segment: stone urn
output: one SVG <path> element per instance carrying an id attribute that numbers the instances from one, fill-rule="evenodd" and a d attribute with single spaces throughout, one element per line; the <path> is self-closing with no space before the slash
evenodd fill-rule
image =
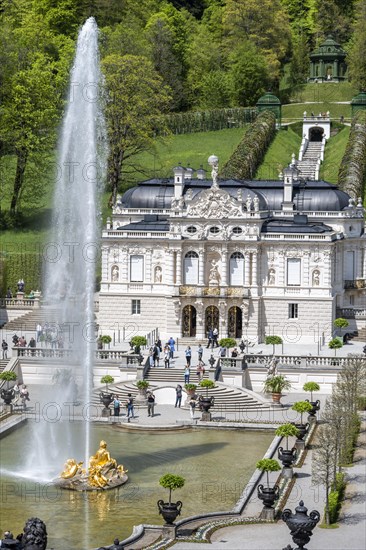
<path id="1" fill-rule="evenodd" d="M 295 508 L 295 514 L 292 513 L 290 509 L 285 509 L 282 514 L 282 519 L 287 525 L 291 532 L 291 535 L 294 543 L 298 545 L 298 550 L 307 550 L 303 547 L 309 542 L 312 535 L 312 532 L 320 519 L 320 515 L 318 511 L 314 509 L 308 516 L 307 512 L 309 510 L 304 506 L 304 502 L 300 500 L 299 506 Z"/>
<path id="2" fill-rule="evenodd" d="M 110 408 L 109 407 L 113 400 L 113 395 L 112 393 L 100 392 L 100 401 L 103 403 L 104 407 L 102 414 L 104 416 L 110 416 L 111 412 Z"/>
<path id="3" fill-rule="evenodd" d="M 159 510 L 159 512 L 163 517 L 167 525 L 172 525 L 177 517 L 181 512 L 182 506 L 182 502 L 178 501 L 175 503 L 164 502 L 163 500 L 159 500 L 157 503 Z"/>
<path id="4" fill-rule="evenodd" d="M 199 402 L 201 409 L 204 412 L 209 412 L 210 409 L 213 405 L 214 407 L 214 397 L 200 397 Z"/>
<path id="5" fill-rule="evenodd" d="M 302 441 L 306 434 L 307 434 L 309 427 L 309 423 L 303 424 L 298 424 L 294 423 L 294 424 L 299 431 L 298 440 Z"/>
<path id="6" fill-rule="evenodd" d="M 13 388 L 9 389 L 7 389 L 3 388 L 0 393 L 0 397 L 3 399 L 5 404 L 7 405 L 11 405 L 12 401 L 13 400 L 15 396 L 15 392 Z"/>
<path id="7" fill-rule="evenodd" d="M 320 401 L 318 400 L 314 401 L 310 401 L 306 399 L 306 401 L 310 403 L 312 405 L 312 409 L 309 413 L 310 418 L 311 417 L 315 417 L 316 416 L 316 412 L 320 410 Z"/>
<path id="8" fill-rule="evenodd" d="M 276 485 L 273 487 L 264 487 L 263 484 L 259 484 L 257 488 L 257 494 L 259 499 L 263 501 L 265 508 L 273 508 L 273 505 L 276 500 L 278 500 L 279 496 L 279 487 L 280 486 Z"/>
<path id="9" fill-rule="evenodd" d="M 297 451 L 295 447 L 294 447 L 290 450 L 284 449 L 280 446 L 278 449 L 278 457 L 279 459 L 282 463 L 285 468 L 290 468 L 295 461 L 297 457 Z"/>

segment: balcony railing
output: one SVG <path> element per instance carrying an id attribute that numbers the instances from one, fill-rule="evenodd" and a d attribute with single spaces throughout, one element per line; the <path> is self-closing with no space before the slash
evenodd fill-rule
<path id="1" fill-rule="evenodd" d="M 347 289 L 365 289 L 366 287 L 366 279 L 364 279 L 358 278 L 360 279 L 350 280 L 345 280 L 344 283 L 344 288 Z"/>
<path id="2" fill-rule="evenodd" d="M 337 308 L 337 317 L 340 317 L 348 319 L 362 319 L 366 318 L 366 308 Z"/>

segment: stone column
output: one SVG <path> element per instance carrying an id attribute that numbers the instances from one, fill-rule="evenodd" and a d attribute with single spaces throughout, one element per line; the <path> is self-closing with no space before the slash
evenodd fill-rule
<path id="1" fill-rule="evenodd" d="M 104 247 L 103 245 L 102 250 L 102 283 L 106 283 L 110 281 L 110 277 L 108 271 L 109 271 L 108 267 L 108 263 L 109 247 Z"/>
<path id="2" fill-rule="evenodd" d="M 258 282 L 257 281 L 257 276 L 258 256 L 258 252 L 256 251 L 255 250 L 252 254 L 252 272 L 251 283 L 253 286 L 257 286 Z"/>
<path id="3" fill-rule="evenodd" d="M 245 286 L 249 286 L 250 284 L 250 256 L 249 252 L 245 252 L 244 255 L 244 278 L 244 282 Z"/>
<path id="4" fill-rule="evenodd" d="M 177 285 L 181 285 L 182 283 L 182 252 L 181 250 L 177 250 L 176 257 L 176 283 Z"/>
<path id="5" fill-rule="evenodd" d="M 204 282 L 204 278 L 205 258 L 205 251 L 204 249 L 200 249 L 199 252 L 199 278 L 198 283 L 201 287 L 202 286 L 205 284 Z"/>
<path id="6" fill-rule="evenodd" d="M 223 243 L 222 247 L 221 268 L 221 286 L 226 286 L 227 284 L 227 256 L 228 252 L 227 245 Z"/>
<path id="7" fill-rule="evenodd" d="M 145 268 L 146 278 L 146 282 L 149 283 L 153 282 L 152 275 L 152 250 L 148 248 L 147 247 L 145 254 L 145 261 L 146 263 Z"/>
<path id="8" fill-rule="evenodd" d="M 166 256 L 168 259 L 167 266 L 168 264 L 168 269 L 167 276 L 165 281 L 163 280 L 166 284 L 173 285 L 174 283 L 174 273 L 175 259 L 175 255 L 174 250 L 168 249 L 166 251 Z"/>

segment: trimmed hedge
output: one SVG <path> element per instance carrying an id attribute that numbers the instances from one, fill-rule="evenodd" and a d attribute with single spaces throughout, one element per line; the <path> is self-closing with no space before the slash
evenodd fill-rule
<path id="1" fill-rule="evenodd" d="M 173 134 L 181 134 L 210 131 L 214 131 L 234 127 L 241 127 L 255 120 L 257 113 L 254 108 L 227 108 L 223 109 L 216 109 L 204 111 L 194 111 L 178 113 L 173 113 L 165 116 L 164 119 L 168 127 Z"/>
<path id="2" fill-rule="evenodd" d="M 338 184 L 343 191 L 355 198 L 361 197 L 364 198 L 366 175 L 366 111 L 358 111 L 352 121 L 351 129 L 348 142 L 345 153 L 342 159 L 338 174 Z"/>
<path id="3" fill-rule="evenodd" d="M 276 119 L 274 113 L 269 111 L 263 111 L 258 115 L 256 119 L 250 127 L 228 161 L 221 170 L 220 175 L 221 179 L 252 179 L 260 165 L 269 146 L 275 135 L 276 129 Z"/>
<path id="4" fill-rule="evenodd" d="M 336 523 L 338 519 L 340 508 L 341 510 L 341 503 L 344 497 L 345 490 L 346 486 L 345 477 L 343 473 L 338 473 L 336 476 L 336 481 L 335 486 L 329 494 L 328 498 L 329 512 L 329 520 L 330 524 Z"/>
<path id="5" fill-rule="evenodd" d="M 25 282 L 25 292 L 26 296 L 31 290 L 40 290 L 42 286 L 42 254 L 27 252 L 7 252 L 0 255 L 1 289 L 2 296 L 6 296 L 7 288 L 10 287 L 14 297 L 17 291 L 17 281 L 21 278 L 23 278 Z"/>

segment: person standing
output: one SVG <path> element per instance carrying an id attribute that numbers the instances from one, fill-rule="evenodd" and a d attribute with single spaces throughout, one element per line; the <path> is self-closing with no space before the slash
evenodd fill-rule
<path id="1" fill-rule="evenodd" d="M 148 417 L 149 416 L 153 417 L 154 415 L 155 397 L 154 395 L 150 390 L 147 394 L 148 413 Z"/>
<path id="2" fill-rule="evenodd" d="M 42 334 L 42 326 L 39 322 L 36 326 L 36 338 L 37 342 L 39 342 L 41 338 Z"/>
<path id="3" fill-rule="evenodd" d="M 18 382 L 17 380 L 13 388 L 14 392 L 14 400 L 13 404 L 16 405 L 19 399 L 20 395 L 20 389 L 19 387 Z"/>
<path id="4" fill-rule="evenodd" d="M 115 394 L 113 403 L 114 411 L 114 415 L 115 417 L 119 417 L 120 411 L 120 405 L 121 403 L 118 397 L 118 395 L 116 395 Z"/>
<path id="5" fill-rule="evenodd" d="M 179 408 L 181 407 L 182 393 L 182 387 L 179 383 L 176 387 L 176 397 L 175 408 Z"/>
<path id="6" fill-rule="evenodd" d="M 213 347 L 213 341 L 214 343 L 213 336 L 213 330 L 210 328 L 208 332 L 208 339 L 207 346 L 205 347 L 209 348 L 211 344 L 211 347 Z"/>
<path id="7" fill-rule="evenodd" d="M 184 380 L 185 384 L 189 384 L 190 376 L 190 369 L 188 365 L 187 365 L 184 371 Z"/>
<path id="8" fill-rule="evenodd" d="M 195 409 L 196 405 L 196 401 L 194 397 L 192 396 L 189 402 L 190 410 L 190 414 L 192 421 L 194 418 Z"/>
<path id="9" fill-rule="evenodd" d="M 32 348 L 31 355 L 34 356 L 35 354 L 34 348 L 36 347 L 36 342 L 34 338 L 32 337 L 29 342 L 28 345 L 28 347 Z"/>
<path id="10" fill-rule="evenodd" d="M 186 364 L 189 368 L 190 367 L 191 361 L 192 351 L 190 346 L 187 346 L 187 349 L 185 350 Z"/>
<path id="11" fill-rule="evenodd" d="M 2 342 L 2 359 L 7 359 L 7 356 L 8 346 L 7 342 L 3 339 Z"/>
<path id="12" fill-rule="evenodd" d="M 218 329 L 215 327 L 213 330 L 213 342 L 212 347 L 219 347 L 218 340 Z"/>
<path id="13" fill-rule="evenodd" d="M 201 344 L 199 344 L 197 352 L 198 354 L 198 362 L 200 363 L 202 361 L 203 353 L 203 348 Z"/>
<path id="14" fill-rule="evenodd" d="M 170 338 L 168 342 L 168 343 L 170 347 L 170 359 L 172 359 L 174 358 L 175 346 L 175 341 L 172 336 Z"/>
<path id="15" fill-rule="evenodd" d="M 166 346 L 164 348 L 164 364 L 165 368 L 169 368 L 170 364 L 170 347 L 167 343 Z"/>
<path id="16" fill-rule="evenodd" d="M 154 365 L 155 367 L 159 367 L 160 355 L 160 349 L 157 342 L 155 342 L 153 349 L 153 353 Z"/>
<path id="17" fill-rule="evenodd" d="M 133 418 L 135 418 L 134 413 L 134 404 L 133 400 L 132 395 L 131 393 L 128 394 L 127 407 L 127 418 L 129 423 L 130 421 L 130 416 Z"/>

